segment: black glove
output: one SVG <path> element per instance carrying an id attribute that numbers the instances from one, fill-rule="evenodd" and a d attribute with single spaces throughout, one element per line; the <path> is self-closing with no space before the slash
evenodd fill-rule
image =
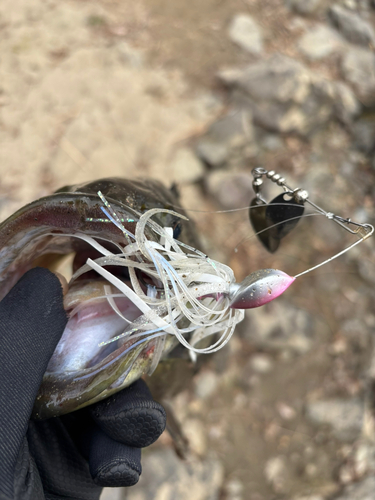
<path id="1" fill-rule="evenodd" d="M 0 500 L 47 500 L 54 499 L 77 500 L 98 500 L 103 486 L 131 486 L 138 481 L 141 470 L 141 448 L 150 444 L 158 438 L 165 428 L 166 418 L 164 408 L 153 400 L 145 383 L 141 379 L 130 387 L 99 403 L 65 416 L 42 421 L 29 421 L 34 401 L 49 360 L 64 330 L 67 320 L 62 303 L 62 289 L 58 278 L 46 269 L 36 268 L 26 273 L 0 304 Z"/>

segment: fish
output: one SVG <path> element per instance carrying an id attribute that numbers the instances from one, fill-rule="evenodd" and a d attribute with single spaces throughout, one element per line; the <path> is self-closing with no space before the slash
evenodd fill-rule
<path id="1" fill-rule="evenodd" d="M 238 285 L 230 268 L 209 258 L 202 250 L 195 226 L 180 206 L 175 187 L 170 189 L 153 179 L 133 180 L 118 178 L 106 178 L 82 184 L 63 187 L 53 194 L 34 201 L 19 210 L 0 225 L 0 301 L 24 273 L 39 264 L 53 270 L 62 257 L 74 253 L 72 276 L 63 304 L 70 319 L 49 363 L 34 405 L 33 418 L 44 419 L 72 412 L 101 400 L 128 386 L 144 375 L 152 375 L 154 387 L 175 386 L 174 380 L 185 381 L 194 370 L 195 354 L 214 352 L 227 343 L 237 324 L 244 318 L 244 308 L 258 307 L 272 300 L 285 291 L 295 279 L 277 270 L 259 270 Z M 220 338 L 209 346 L 206 339 L 217 334 Z"/>

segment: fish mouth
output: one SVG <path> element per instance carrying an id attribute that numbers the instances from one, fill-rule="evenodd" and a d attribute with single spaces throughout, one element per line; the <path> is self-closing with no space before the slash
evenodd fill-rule
<path id="1" fill-rule="evenodd" d="M 132 323 L 143 314 L 132 302 L 106 281 L 94 270 L 90 270 L 77 278 L 69 287 L 68 291 L 64 297 L 64 308 L 69 318 L 66 327 L 46 370 L 46 374 L 76 372 L 92 368 L 99 364 L 123 345 L 130 347 L 135 341 L 122 338 L 110 341 L 130 330 Z M 101 257 L 100 253 L 82 241 L 72 261 L 72 274 L 76 273 L 89 259 L 94 260 Z M 137 271 L 138 278 L 144 294 L 153 293 L 160 285 L 156 279 L 143 272 Z M 128 286 L 132 289 L 128 268 L 123 266 L 102 266 Z M 113 250 L 113 245 L 109 244 L 104 246 L 109 250 Z"/>

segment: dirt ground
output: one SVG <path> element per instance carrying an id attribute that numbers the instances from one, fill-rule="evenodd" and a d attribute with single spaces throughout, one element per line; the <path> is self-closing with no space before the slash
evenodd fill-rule
<path id="1" fill-rule="evenodd" d="M 280 0 L 197 0 L 83 1 L 29 0 L 16 3 L 6 0 L 0 4 L 1 47 L 0 52 L 0 221 L 27 203 L 65 185 L 108 176 L 149 176 L 180 187 L 182 205 L 190 209 L 209 256 L 231 265 L 239 281 L 256 268 L 280 268 L 292 276 L 334 254 L 353 241 L 333 223 L 318 217 L 302 222 L 277 254 L 268 255 L 252 235 L 247 212 L 214 213 L 225 208 L 209 191 L 206 181 L 213 172 L 199 161 L 189 163 L 188 175 L 178 153 L 193 150 L 195 141 L 228 107 L 228 94 L 217 78 L 219 69 L 251 63 L 256 57 L 239 49 L 228 37 L 228 27 L 233 15 L 244 12 L 255 16 L 265 33 L 264 55 L 278 50 L 295 58 L 298 35 L 323 18 L 318 13 L 314 20 L 294 16 Z M 375 472 L 374 432 L 372 426 L 372 402 L 369 393 L 375 365 L 373 359 L 375 258 L 373 242 L 368 241 L 334 262 L 301 279 L 278 301 L 248 314 L 228 347 L 207 362 L 193 385 L 170 402 L 190 442 L 192 453 L 187 465 L 179 463 L 167 434 L 143 454 L 144 479 L 132 490 L 105 490 L 102 499 L 157 500 L 211 499 L 230 500 L 321 500 L 337 497 L 343 488 Z M 230 173 L 246 172 L 259 165 L 282 172 L 293 184 L 309 188 L 312 199 L 338 214 L 363 220 L 374 219 L 373 200 L 368 187 L 374 185 L 374 171 L 366 161 L 350 155 L 351 135 L 346 128 L 332 122 L 309 139 L 279 134 L 284 145 L 276 150 L 266 148 Z M 337 66 L 328 61 L 311 63 L 311 67 L 329 79 L 337 77 Z M 165 461 L 166 477 L 158 482 L 152 475 L 153 455 Z"/>

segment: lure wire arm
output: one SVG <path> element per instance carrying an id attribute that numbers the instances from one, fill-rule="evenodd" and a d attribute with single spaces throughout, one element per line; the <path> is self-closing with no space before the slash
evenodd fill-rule
<path id="1" fill-rule="evenodd" d="M 356 241 L 351 245 L 328 259 L 312 267 L 294 276 L 295 279 L 316 269 L 330 262 L 347 252 L 360 243 L 369 237 L 374 233 L 374 228 L 372 225 L 368 224 L 361 224 L 362 228 L 363 227 L 367 226 L 368 231 L 365 236 L 360 239 Z M 346 226 L 342 226 L 345 227 L 346 229 Z"/>
<path id="2" fill-rule="evenodd" d="M 286 184 L 286 179 L 272 170 L 268 171 L 260 167 L 252 169 L 253 181 L 253 188 L 258 199 L 264 203 L 266 203 L 262 197 L 260 192 L 263 181 L 262 177 L 265 176 L 269 179 L 283 188 L 286 193 L 293 195 L 297 201 L 307 203 L 314 208 L 319 213 L 325 216 L 330 220 L 332 220 L 353 235 L 358 235 L 361 237 L 361 241 L 371 236 L 374 231 L 374 227 L 370 224 L 367 223 L 363 224 L 353 221 L 349 218 L 344 218 L 335 214 L 326 211 L 308 198 L 309 196 L 308 192 L 300 188 L 293 189 Z M 348 225 L 351 224 L 357 228 L 351 229 Z"/>

